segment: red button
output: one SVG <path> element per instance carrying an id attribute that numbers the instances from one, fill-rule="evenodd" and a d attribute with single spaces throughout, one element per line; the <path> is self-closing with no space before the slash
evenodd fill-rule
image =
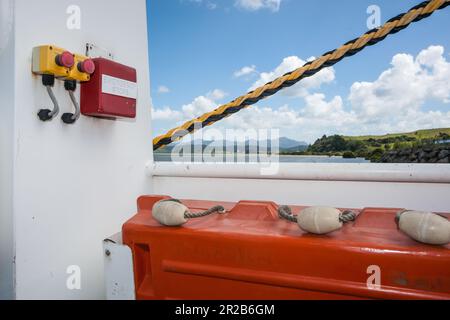
<path id="1" fill-rule="evenodd" d="M 91 75 L 92 74 L 95 72 L 95 66 L 94 62 L 90 59 L 87 59 L 77 65 L 80 72 L 83 72 Z"/>
<path id="2" fill-rule="evenodd" d="M 56 64 L 62 67 L 70 68 L 73 67 L 74 63 L 75 63 L 73 54 L 67 51 L 63 52 L 63 53 L 56 56 Z"/>

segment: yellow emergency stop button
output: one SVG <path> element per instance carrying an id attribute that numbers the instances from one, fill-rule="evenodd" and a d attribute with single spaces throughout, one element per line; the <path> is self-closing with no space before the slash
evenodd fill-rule
<path id="1" fill-rule="evenodd" d="M 95 71 L 95 66 L 92 67 L 93 64 L 91 59 L 83 55 L 78 54 L 74 54 L 67 50 L 53 45 L 44 45 L 33 48 L 32 67 L 32 72 L 39 75 L 46 74 L 53 75 L 57 78 L 65 80 L 73 80 L 81 82 L 89 81 L 91 74 Z"/>

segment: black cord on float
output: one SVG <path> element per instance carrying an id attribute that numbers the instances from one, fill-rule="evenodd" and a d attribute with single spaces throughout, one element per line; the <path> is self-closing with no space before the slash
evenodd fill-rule
<path id="1" fill-rule="evenodd" d="M 199 218 L 214 214 L 216 213 L 221 214 L 225 213 L 226 209 L 222 206 L 215 206 L 203 212 L 194 213 L 187 211 L 185 212 L 184 217 L 187 219 L 192 219 Z M 166 199 L 168 200 L 163 200 L 160 202 L 175 202 L 181 204 L 183 203 L 180 200 L 176 199 Z"/>
<path id="2" fill-rule="evenodd" d="M 292 213 L 292 209 L 288 206 L 280 206 L 278 209 L 278 213 L 280 218 L 291 222 L 298 223 L 298 216 L 297 216 Z M 356 220 L 357 214 L 354 212 L 350 210 L 346 210 L 339 215 L 339 221 L 343 223 L 346 223 L 351 222 Z"/>
<path id="3" fill-rule="evenodd" d="M 201 212 L 196 213 L 186 212 L 185 214 L 185 218 L 190 219 L 199 218 L 207 216 L 216 213 L 221 214 L 225 213 L 225 208 L 222 206 L 215 206 L 208 210 Z"/>

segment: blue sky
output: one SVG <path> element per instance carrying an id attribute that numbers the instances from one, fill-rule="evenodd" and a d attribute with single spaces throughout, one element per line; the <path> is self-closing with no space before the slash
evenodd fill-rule
<path id="1" fill-rule="evenodd" d="M 251 88 L 270 80 L 278 74 L 300 66 L 307 59 L 335 48 L 367 31 L 368 6 L 379 5 L 382 23 L 415 5 L 418 1 L 400 1 L 332 0 L 314 1 L 292 0 L 149 0 L 147 4 L 154 134 L 159 134 L 172 127 L 245 93 Z M 450 8 L 447 8 L 366 50 L 337 64 L 333 69 L 326 70 L 308 82 L 268 99 L 216 125 L 217 129 L 234 128 L 280 128 L 281 135 L 312 142 L 323 134 L 374 134 L 406 131 L 424 128 L 450 126 Z"/>

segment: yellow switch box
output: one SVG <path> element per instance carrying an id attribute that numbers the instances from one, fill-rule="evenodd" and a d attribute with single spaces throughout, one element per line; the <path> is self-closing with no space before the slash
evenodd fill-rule
<path id="1" fill-rule="evenodd" d="M 69 76 L 70 72 L 70 68 L 64 67 L 66 66 L 61 66 L 56 63 L 56 59 L 58 55 L 61 55 L 65 52 L 67 52 L 67 50 L 50 45 L 46 45 L 33 48 L 32 69 L 33 73 L 38 74 L 51 74 L 58 78 L 63 78 Z"/>
<path id="2" fill-rule="evenodd" d="M 66 50 L 52 45 L 45 45 L 33 48 L 32 65 L 32 72 L 36 74 L 51 74 L 58 78 L 65 80 L 74 80 L 82 82 L 89 81 L 90 79 L 90 75 L 79 70 L 78 69 L 78 63 L 88 59 L 88 57 L 77 54 L 73 54 Z"/>
<path id="3" fill-rule="evenodd" d="M 90 80 L 90 76 L 88 73 L 82 72 L 79 70 L 78 65 L 89 58 L 83 55 L 77 54 L 74 55 L 75 61 L 74 67 L 71 70 L 69 75 L 68 78 L 72 80 L 76 80 L 80 82 L 85 82 Z"/>

